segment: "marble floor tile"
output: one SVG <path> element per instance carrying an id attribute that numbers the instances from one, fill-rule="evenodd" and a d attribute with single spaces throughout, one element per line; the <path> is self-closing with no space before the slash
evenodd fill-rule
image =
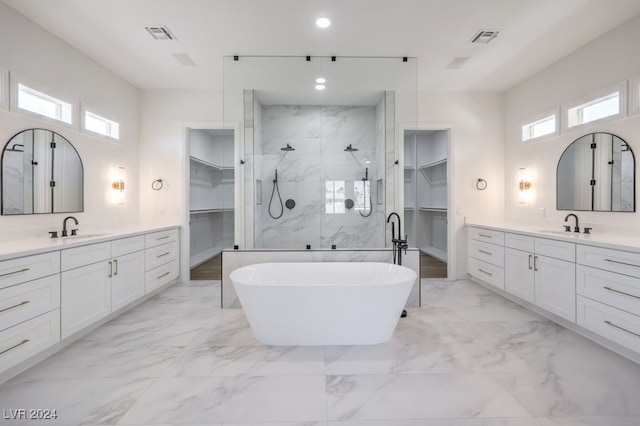
<path id="1" fill-rule="evenodd" d="M 314 346 L 298 347 L 273 347 L 272 346 L 198 346 L 185 348 L 179 358 L 175 359 L 163 373 L 162 376 L 170 377 L 177 376 L 195 377 L 202 376 L 229 376 L 248 375 L 252 376 L 295 375 L 321 375 L 325 374 L 324 353 L 323 347 Z"/>
<path id="2" fill-rule="evenodd" d="M 530 417 L 529 413 L 490 376 L 485 374 L 460 374 L 440 373 L 426 375 L 416 374 L 327 376 L 327 404 L 328 420 L 424 419 L 431 418 L 515 417 Z"/>
<path id="3" fill-rule="evenodd" d="M 324 376 L 276 376 L 248 377 L 195 377 L 157 378 L 152 385 L 119 422 L 119 424 L 144 424 L 224 422 L 285 422 L 326 421 L 325 380 Z"/>
<path id="4" fill-rule="evenodd" d="M 57 418 L 50 420 L 29 421 L 11 420 L 6 423 L 11 425 L 34 424 L 60 425 L 67 426 L 116 424 L 121 418 L 142 395 L 154 379 L 56 379 L 34 380 L 23 382 L 12 381 L 4 384 L 0 389 L 0 399 L 2 408 L 47 409 L 56 409 Z"/>
<path id="5" fill-rule="evenodd" d="M 453 372 L 472 372 L 477 368 L 474 359 L 459 344 L 431 343 L 426 342 L 422 343 L 405 344 L 393 341 L 377 345 L 367 346 L 340 346 L 326 347 L 325 352 L 326 374 L 331 375 L 366 374 L 405 374 Z"/>

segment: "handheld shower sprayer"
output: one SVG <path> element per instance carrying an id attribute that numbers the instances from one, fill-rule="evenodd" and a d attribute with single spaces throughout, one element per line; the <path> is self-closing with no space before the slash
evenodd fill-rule
<path id="1" fill-rule="evenodd" d="M 269 202 L 268 211 L 270 217 L 274 219 L 278 219 L 282 216 L 284 212 L 284 208 L 280 194 L 278 185 L 277 170 L 276 168 L 275 171 L 275 177 L 273 181 L 273 187 L 271 197 Z M 272 214 L 271 210 L 274 197 L 274 195 L 277 190 L 278 199 L 280 204 L 281 210 L 280 214 L 276 215 Z"/>
<path id="2" fill-rule="evenodd" d="M 369 182 L 368 177 L 368 168 L 366 168 L 365 171 L 365 176 L 366 177 L 362 178 L 363 184 L 363 190 L 364 204 L 366 205 L 367 201 L 367 183 Z M 359 212 L 362 217 L 369 217 L 372 213 L 372 209 L 373 211 L 371 196 L 370 191 L 370 187 L 369 189 L 369 195 L 368 199 L 369 203 L 369 213 L 367 214 L 363 214 L 361 209 Z M 365 208 L 366 211 L 366 206 Z"/>

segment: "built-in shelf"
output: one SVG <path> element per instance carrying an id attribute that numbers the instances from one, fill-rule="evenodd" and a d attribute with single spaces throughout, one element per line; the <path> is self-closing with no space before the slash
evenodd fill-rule
<path id="1" fill-rule="evenodd" d="M 194 254 L 192 253 L 190 256 L 190 269 L 191 269 L 203 263 L 220 254 L 224 248 L 229 248 L 222 246 L 215 246 Z"/>
<path id="2" fill-rule="evenodd" d="M 441 249 L 431 246 L 420 247 L 421 252 L 437 259 L 441 261 L 446 263 L 448 258 L 447 252 Z"/>
<path id="3" fill-rule="evenodd" d="M 421 171 L 423 169 L 431 168 L 440 165 L 446 165 L 447 161 L 446 157 L 445 159 L 440 160 L 423 165 L 420 166 Z"/>
<path id="4" fill-rule="evenodd" d="M 406 211 L 414 211 L 417 209 L 413 206 L 405 206 L 404 209 Z"/>
<path id="5" fill-rule="evenodd" d="M 433 207 L 420 207 L 419 209 L 420 211 L 437 212 L 447 212 L 447 208 Z"/>
<path id="6" fill-rule="evenodd" d="M 190 156 L 190 160 L 196 163 L 206 166 L 215 170 L 231 170 L 235 167 L 231 166 L 217 165 L 206 161 L 196 157 Z"/>
<path id="7" fill-rule="evenodd" d="M 190 210 L 190 214 L 195 215 L 201 214 L 218 213 L 228 212 L 232 212 L 235 210 L 232 208 L 214 208 L 212 209 L 198 209 Z"/>
<path id="8" fill-rule="evenodd" d="M 405 171 L 415 171 L 415 166 L 409 165 L 405 165 L 404 168 Z"/>

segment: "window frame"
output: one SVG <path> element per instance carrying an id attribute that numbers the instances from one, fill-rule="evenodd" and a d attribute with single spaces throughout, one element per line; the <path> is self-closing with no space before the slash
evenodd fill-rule
<path id="1" fill-rule="evenodd" d="M 545 140 L 559 136 L 560 132 L 560 116 L 559 107 L 554 107 L 556 108 L 549 109 L 543 112 L 527 118 L 528 119 L 521 120 L 519 128 L 520 140 L 521 143 L 525 144 L 537 142 Z M 522 140 L 522 131 L 525 126 L 530 126 L 550 116 L 555 116 L 555 127 L 554 132 L 536 137 L 532 137 L 526 140 Z"/>
<path id="2" fill-rule="evenodd" d="M 72 97 L 68 96 L 14 73 L 10 73 L 10 103 L 11 111 L 47 122 L 74 129 L 78 129 L 78 118 L 79 104 L 78 100 Z M 71 123 L 44 115 L 25 109 L 19 107 L 19 85 L 22 85 L 63 102 L 70 104 L 71 108 Z"/>
<path id="3" fill-rule="evenodd" d="M 634 77 L 629 80 L 629 115 L 640 114 L 640 75 Z"/>
<path id="4" fill-rule="evenodd" d="M 2 68 L 0 68 L 0 109 L 5 110 L 9 110 L 9 70 Z"/>
<path id="5" fill-rule="evenodd" d="M 627 116 L 627 81 L 625 81 L 591 93 L 591 94 L 575 99 L 562 105 L 561 108 L 562 133 L 572 132 L 603 123 L 618 120 Z M 594 101 L 612 94 L 617 91 L 619 94 L 618 103 L 619 113 L 584 123 L 577 124 L 573 126 L 569 127 L 569 111 L 578 107 L 585 106 Z"/>
<path id="6" fill-rule="evenodd" d="M 117 118 L 110 114 L 106 114 L 100 109 L 85 103 L 81 103 L 80 108 L 80 130 L 81 132 L 92 136 L 98 138 L 104 139 L 114 143 L 121 143 L 122 137 L 122 122 Z M 97 132 L 86 128 L 86 114 L 87 112 L 107 121 L 114 123 L 118 125 L 118 137 L 116 138 L 112 136 Z"/>

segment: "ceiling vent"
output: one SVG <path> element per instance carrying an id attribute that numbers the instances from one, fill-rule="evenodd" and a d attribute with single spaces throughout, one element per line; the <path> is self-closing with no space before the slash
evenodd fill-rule
<path id="1" fill-rule="evenodd" d="M 481 44 L 487 44 L 497 37 L 500 31 L 496 30 L 480 30 L 474 35 L 470 41 L 470 43 Z"/>
<path id="2" fill-rule="evenodd" d="M 148 26 L 144 28 L 151 34 L 154 39 L 159 40 L 176 40 L 175 36 L 171 32 L 166 26 Z"/>

